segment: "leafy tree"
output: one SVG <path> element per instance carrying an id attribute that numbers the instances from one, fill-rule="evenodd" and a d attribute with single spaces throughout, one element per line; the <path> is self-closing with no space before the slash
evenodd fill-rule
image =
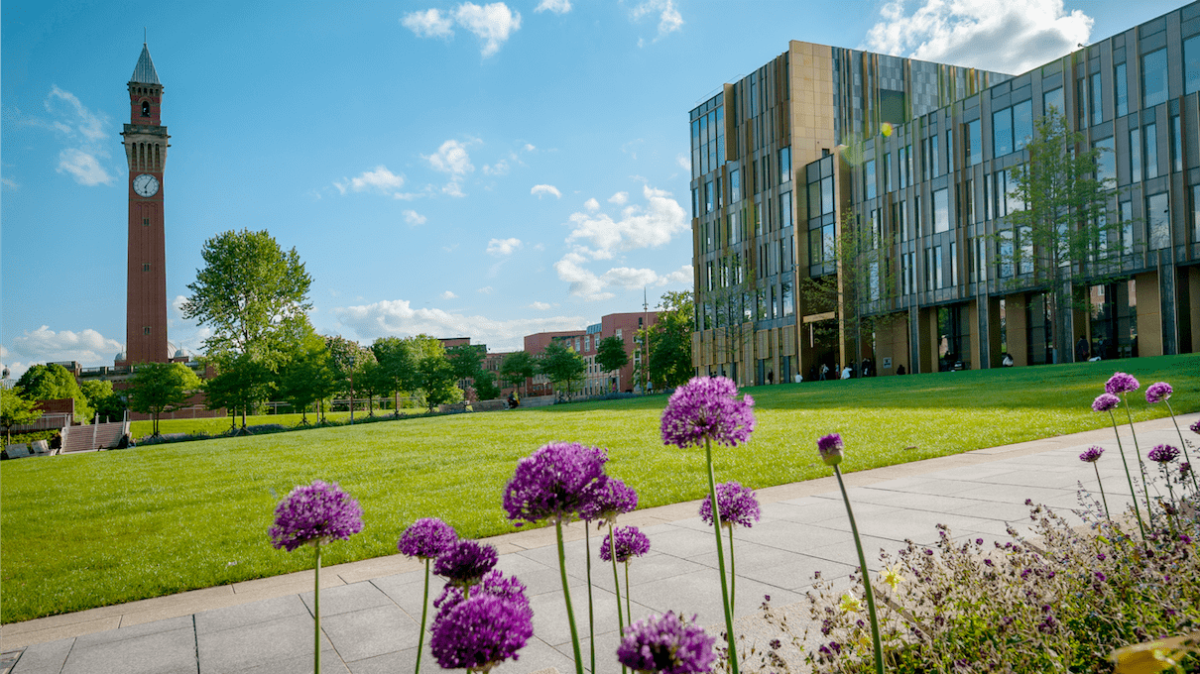
<path id="1" fill-rule="evenodd" d="M 625 348 L 624 340 L 614 335 L 601 340 L 597 350 L 596 361 L 606 373 L 621 369 L 630 361 Z"/>
<path id="2" fill-rule="evenodd" d="M 87 399 L 95 414 L 102 418 L 106 418 L 112 421 L 123 419 L 127 407 L 124 399 L 121 394 L 116 392 L 111 381 L 90 380 L 82 383 L 81 390 Z"/>
<path id="3" fill-rule="evenodd" d="M 836 260 L 838 273 L 804 280 L 802 288 L 810 307 L 836 312 L 838 328 L 825 336 L 837 339 L 840 347 L 838 361 L 842 363 L 857 362 L 862 356 L 865 341 L 874 354 L 874 334 L 906 315 L 890 311 L 895 305 L 898 268 L 887 260 L 887 253 L 894 241 L 867 222 L 862 222 L 853 211 L 847 211 L 843 215 L 839 233 L 826 255 Z"/>
<path id="4" fill-rule="evenodd" d="M 88 423 L 93 415 L 93 410 L 72 373 L 61 366 L 56 364 L 40 365 L 31 366 L 18 380 L 16 385 L 24 391 L 23 396 L 27 399 L 37 401 L 57 400 L 71 398 L 75 401 L 74 422 L 79 423 Z"/>
<path id="5" fill-rule="evenodd" d="M 1088 147 L 1085 134 L 1072 131 L 1066 119 L 1052 107 L 1048 114 L 1035 120 L 1034 136 L 1027 146 L 1029 162 L 1014 169 L 1016 188 L 1009 193 L 1009 203 L 1015 200 L 1019 208 L 1008 215 L 1010 227 L 998 233 L 1001 269 L 1012 270 L 1010 285 L 1030 285 L 1045 292 L 1053 326 L 1053 342 L 1058 353 L 1067 358 L 1073 358 L 1073 337 L 1068 328 L 1073 300 L 1079 287 L 1099 281 L 1110 234 L 1106 220 L 1107 202 L 1113 191 L 1096 173 L 1101 149 Z M 1021 279 L 1022 274 L 1031 274 L 1031 278 Z"/>
<path id="6" fill-rule="evenodd" d="M 394 415 L 399 417 L 399 393 L 402 391 L 410 394 L 419 388 L 416 381 L 416 365 L 418 357 L 418 347 L 412 339 L 402 339 L 395 337 L 383 337 L 376 340 L 370 347 L 380 366 L 375 375 L 381 378 L 381 391 L 394 393 Z"/>
<path id="7" fill-rule="evenodd" d="M 242 431 L 246 431 L 248 411 L 270 397 L 274 384 L 275 374 L 265 362 L 248 354 L 227 354 L 208 360 L 214 367 L 217 373 L 214 377 L 204 382 L 205 404 L 208 409 L 216 409 L 225 408 L 235 415 L 240 411 L 242 420 Z"/>
<path id="8" fill-rule="evenodd" d="M 133 411 L 152 415 L 153 424 L 153 436 L 159 436 L 159 421 L 161 414 L 179 409 L 187 405 L 190 396 L 201 388 L 201 381 L 193 371 L 182 363 L 144 363 L 135 366 L 133 374 L 128 381 L 129 408 Z"/>
<path id="9" fill-rule="evenodd" d="M 691 291 L 665 292 L 660 301 L 657 321 L 650 329 L 651 334 L 648 372 L 652 381 L 660 382 L 666 388 L 682 385 L 693 377 L 695 372 L 692 360 L 692 334 L 694 330 L 694 305 Z"/>
<path id="10" fill-rule="evenodd" d="M 461 345 L 446 349 L 446 356 L 454 369 L 455 377 L 460 381 L 474 379 L 482 369 L 483 354 L 480 346 Z M 464 381 L 463 386 L 467 386 Z"/>
<path id="11" fill-rule="evenodd" d="M 255 232 L 230 230 L 207 240 L 202 250 L 205 267 L 198 271 L 196 281 L 188 286 L 192 294 L 183 304 L 182 312 L 185 319 L 194 319 L 212 329 L 212 336 L 204 341 L 209 356 L 219 356 L 227 353 L 252 355 L 256 359 L 269 361 L 281 355 L 281 347 L 296 326 L 291 322 L 311 308 L 307 293 L 312 281 L 294 248 L 285 253 L 267 231 Z"/>
<path id="12" fill-rule="evenodd" d="M 369 398 L 369 416 L 374 417 L 373 403 L 376 396 L 385 396 L 393 392 L 389 387 L 390 383 L 385 371 L 374 357 L 373 352 L 368 347 L 365 352 L 371 354 L 368 358 L 365 358 L 361 368 L 361 378 L 360 391 Z"/>
<path id="13" fill-rule="evenodd" d="M 280 397 L 302 411 L 302 424 L 308 424 L 306 415 L 308 406 L 317 401 L 323 401 L 333 395 L 336 385 L 335 375 L 324 339 L 310 329 L 309 333 L 290 350 L 287 360 L 278 373 L 278 393 Z M 324 422 L 324 404 L 321 408 L 321 421 Z"/>
<path id="14" fill-rule="evenodd" d="M 521 351 L 508 354 L 503 360 L 500 369 L 500 377 L 510 385 L 520 388 L 523 394 L 526 380 L 534 376 L 537 370 L 536 362 L 528 352 Z"/>
<path id="15" fill-rule="evenodd" d="M 336 392 L 350 397 L 352 407 L 358 393 L 367 391 L 370 385 L 366 380 L 368 368 L 375 363 L 374 353 L 371 349 L 364 347 L 353 341 L 339 336 L 326 337 L 326 342 L 335 376 Z"/>
<path id="16" fill-rule="evenodd" d="M 418 384 L 430 412 L 434 411 L 439 405 L 458 401 L 462 399 L 462 392 L 456 385 L 457 379 L 454 368 L 447 358 L 440 342 L 435 339 L 419 336 L 421 354 L 416 366 Z"/>
<path id="17" fill-rule="evenodd" d="M 586 363 L 579 354 L 558 342 L 551 342 L 546 348 L 541 356 L 538 366 L 539 372 L 551 380 L 556 386 L 560 384 L 564 386 L 566 395 L 569 399 L 572 393 L 574 382 L 581 381 L 586 371 Z"/>
<path id="18" fill-rule="evenodd" d="M 30 424 L 36 421 L 42 416 L 42 411 L 35 409 L 37 401 L 23 397 L 21 387 L 9 388 L 0 388 L 0 425 L 4 426 L 6 437 L 4 446 L 11 444 L 11 427 Z"/>
<path id="19" fill-rule="evenodd" d="M 481 370 L 474 378 L 474 387 L 477 398 L 482 401 L 498 399 L 501 394 L 501 389 L 496 385 L 494 374 L 488 370 Z"/>
<path id="20" fill-rule="evenodd" d="M 738 375 L 739 382 L 747 374 L 739 372 L 736 365 L 741 362 L 747 337 L 754 332 L 754 308 L 753 285 L 756 274 L 749 255 L 743 259 L 740 253 L 727 251 L 715 261 L 714 289 L 708 295 L 712 299 L 716 333 L 719 337 L 719 344 L 723 342 L 722 351 L 730 370 L 727 374 L 732 378 Z M 654 341 L 651 335 L 651 348 Z"/>

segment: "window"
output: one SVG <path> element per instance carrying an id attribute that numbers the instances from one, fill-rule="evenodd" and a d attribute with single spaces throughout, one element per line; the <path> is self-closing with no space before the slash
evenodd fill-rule
<path id="1" fill-rule="evenodd" d="M 152 266 L 148 263 L 144 263 L 142 269 L 143 272 L 149 272 L 151 267 Z"/>
<path id="2" fill-rule="evenodd" d="M 1079 129 L 1086 128 L 1089 117 L 1087 107 L 1088 109 L 1087 80 L 1082 78 L 1076 81 L 1076 93 L 1078 120 Z"/>
<path id="3" fill-rule="evenodd" d="M 1144 156 L 1145 158 L 1145 168 L 1144 175 L 1147 180 L 1158 177 L 1157 137 L 1156 132 L 1156 124 L 1148 124 L 1143 127 L 1143 138 L 1145 146 Z"/>
<path id="4" fill-rule="evenodd" d="M 1103 123 L 1102 88 L 1102 79 L 1100 73 L 1091 74 L 1091 121 L 1092 125 L 1097 125 Z"/>
<path id="5" fill-rule="evenodd" d="M 730 203 L 737 203 L 741 198 L 741 189 L 740 170 L 732 170 L 729 174 L 730 196 Z"/>
<path id="6" fill-rule="evenodd" d="M 1160 104 L 1166 101 L 1168 96 L 1167 83 L 1167 61 L 1165 48 L 1150 53 L 1142 55 L 1142 80 L 1143 108 L 1149 107 Z"/>
<path id="7" fill-rule="evenodd" d="M 985 174 L 983 180 L 983 201 L 984 207 L 983 220 L 988 221 L 993 219 L 993 205 L 991 197 L 992 176 Z"/>
<path id="8" fill-rule="evenodd" d="M 1119 203 L 1119 216 L 1122 238 L 1121 236 L 1122 249 L 1126 254 L 1131 253 L 1133 249 L 1133 226 L 1132 203 L 1129 199 Z"/>
<path id="9" fill-rule="evenodd" d="M 790 316 L 794 314 L 794 303 L 792 291 L 792 285 L 790 281 L 785 281 L 782 285 L 782 315 L 785 317 Z"/>
<path id="10" fill-rule="evenodd" d="M 821 214 L 829 214 L 834 212 L 835 201 L 833 191 L 833 176 L 827 176 L 821 180 L 821 201 L 822 205 Z"/>
<path id="11" fill-rule="evenodd" d="M 779 150 L 779 165 L 780 183 L 785 184 L 791 180 L 792 176 L 790 147 L 786 147 Z"/>
<path id="12" fill-rule="evenodd" d="M 699 217 L 700 214 L 699 191 L 696 187 L 691 190 L 692 195 L 693 217 Z"/>
<path id="13" fill-rule="evenodd" d="M 1097 180 L 1109 187 L 1115 183 L 1116 174 L 1114 141 L 1113 137 L 1097 140 L 1092 147 L 1098 151 L 1096 159 L 1096 174 Z"/>
<path id="14" fill-rule="evenodd" d="M 793 224 L 792 192 L 785 192 L 780 197 L 780 215 L 782 222 L 782 227 L 791 227 Z"/>
<path id="15" fill-rule="evenodd" d="M 1000 232 L 997 244 L 997 257 L 1000 265 L 999 274 L 1001 278 L 1011 278 L 1014 274 L 1014 267 L 1013 262 L 1014 256 L 1013 231 L 1011 229 Z"/>
<path id="16" fill-rule="evenodd" d="M 911 176 L 911 146 L 906 146 L 899 149 L 898 154 L 899 184 L 899 188 L 903 189 L 908 186 Z"/>
<path id="17" fill-rule="evenodd" d="M 151 117 L 150 110 L 150 106 L 149 102 L 142 102 L 142 106 L 141 117 Z"/>
<path id="18" fill-rule="evenodd" d="M 1114 78 L 1115 82 L 1115 90 L 1116 116 L 1120 117 L 1128 114 L 1128 101 L 1127 86 L 1126 63 L 1120 63 L 1115 66 Z"/>
<path id="19" fill-rule="evenodd" d="M 981 129 L 979 120 L 975 120 L 967 123 L 967 127 L 965 135 L 965 139 L 967 146 L 965 150 L 968 165 L 974 165 L 979 164 L 982 160 L 982 150 Z"/>
<path id="20" fill-rule="evenodd" d="M 950 231 L 950 221 L 949 190 L 944 188 L 933 192 L 933 229 L 934 233 Z"/>
<path id="21" fill-rule="evenodd" d="M 1033 134 L 1032 111 L 1032 101 L 1024 101 L 1013 106 L 1014 151 L 1019 151 L 1023 149 L 1032 138 Z"/>
<path id="22" fill-rule="evenodd" d="M 1031 232 L 1031 228 L 1027 226 L 1018 229 L 1018 235 L 1020 247 L 1020 255 L 1019 266 L 1020 274 L 1025 275 L 1030 274 L 1034 271 L 1033 248 L 1033 244 Z"/>
<path id="23" fill-rule="evenodd" d="M 1190 94 L 1200 90 L 1200 34 L 1184 40 L 1185 94 Z"/>
<path id="24" fill-rule="evenodd" d="M 1062 87 L 1058 87 L 1043 94 L 1043 115 L 1052 115 L 1061 116 L 1065 112 Z"/>
<path id="25" fill-rule="evenodd" d="M 1200 185 L 1195 185 L 1191 187 L 1191 197 L 1192 209 L 1191 214 L 1192 236 L 1193 242 L 1200 242 Z"/>
<path id="26" fill-rule="evenodd" d="M 1171 126 L 1171 157 L 1172 171 L 1179 172 L 1183 170 L 1183 159 L 1181 129 L 1181 121 L 1179 115 L 1173 115 L 1170 120 Z"/>
<path id="27" fill-rule="evenodd" d="M 866 199 L 871 199 L 876 197 L 876 163 L 873 158 L 865 163 L 864 176 L 864 193 Z"/>
<path id="28" fill-rule="evenodd" d="M 148 218 L 143 218 L 142 221 L 142 225 L 145 226 L 149 226 L 150 224 L 150 219 Z"/>
<path id="29" fill-rule="evenodd" d="M 710 180 L 705 183 L 705 213 L 713 212 L 714 206 L 713 182 Z"/>
<path id="30" fill-rule="evenodd" d="M 976 222 L 975 195 L 973 183 L 973 179 L 967 179 L 964 183 L 966 218 L 967 224 L 972 224 Z"/>
<path id="31" fill-rule="evenodd" d="M 951 268 L 951 285 L 956 287 L 959 283 L 959 278 L 958 261 L 956 247 L 956 242 L 951 242 L 949 245 L 949 249 Z"/>
<path id="32" fill-rule="evenodd" d="M 151 333 L 151 327 L 146 325 L 143 329 L 143 334 L 146 335 L 150 335 Z"/>
<path id="33" fill-rule="evenodd" d="M 920 196 L 914 196 L 914 216 L 915 236 L 919 237 L 924 234 L 922 227 L 923 226 L 923 222 Z"/>
<path id="34" fill-rule="evenodd" d="M 1147 197 L 1146 216 L 1149 228 L 1149 249 L 1156 250 L 1167 248 L 1170 244 L 1169 217 L 1168 196 L 1165 192 Z"/>
<path id="35" fill-rule="evenodd" d="M 1134 128 L 1129 130 L 1129 151 L 1130 171 L 1131 181 L 1136 183 L 1142 180 L 1141 136 L 1139 129 Z"/>
<path id="36" fill-rule="evenodd" d="M 942 246 L 934 246 L 933 265 L 934 288 L 939 289 L 944 288 L 943 277 L 943 273 Z"/>
<path id="37" fill-rule="evenodd" d="M 1012 108 L 1007 108 L 993 113 L 993 157 L 1000 157 L 1009 154 L 1014 151 L 1012 130 L 1013 132 Z"/>
<path id="38" fill-rule="evenodd" d="M 884 182 L 884 192 L 890 192 L 893 188 L 892 183 L 891 160 L 891 153 L 885 153 L 883 160 Z"/>
<path id="39" fill-rule="evenodd" d="M 953 132 L 949 130 L 946 132 L 947 164 L 947 170 L 951 172 L 955 170 L 954 144 L 953 140 L 954 140 Z"/>

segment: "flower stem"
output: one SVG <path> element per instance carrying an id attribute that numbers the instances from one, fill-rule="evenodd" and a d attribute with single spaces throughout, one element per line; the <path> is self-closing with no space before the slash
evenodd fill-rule
<path id="1" fill-rule="evenodd" d="M 736 603 L 735 599 L 736 593 L 736 567 L 734 551 L 733 530 L 733 526 L 727 526 L 729 538 L 730 558 L 730 604 L 736 612 Z"/>
<path id="2" fill-rule="evenodd" d="M 560 570 L 560 574 L 571 635 L 576 674 L 583 674 L 583 666 L 577 629 L 569 592 L 567 576 L 565 569 L 565 555 L 561 519 L 556 519 L 556 529 L 557 547 Z"/>
<path id="3" fill-rule="evenodd" d="M 713 523 L 716 540 L 720 581 L 730 665 L 732 674 L 739 674 L 739 670 L 733 626 L 733 614 L 728 592 L 722 542 L 720 532 L 721 524 L 712 462 L 711 439 L 705 438 L 705 445 L 709 487 L 713 518 Z"/>
<path id="4" fill-rule="evenodd" d="M 430 571 L 431 559 L 426 558 L 425 563 L 425 571 L 423 603 L 416 663 L 415 673 L 419 674 L 421 661 L 423 652 L 423 645 L 427 620 L 427 612 L 429 600 Z"/>
<path id="5" fill-rule="evenodd" d="M 834 469 L 848 514 L 856 547 L 860 565 L 871 624 L 875 659 L 875 669 L 877 674 L 884 674 L 883 656 L 877 616 L 873 592 L 870 582 L 870 574 L 868 570 L 855 519 L 852 512 L 851 506 L 839 467 L 835 464 Z"/>
<path id="6" fill-rule="evenodd" d="M 616 563 L 615 546 L 614 525 L 611 519 L 608 524 L 609 546 L 610 544 L 610 558 L 612 565 L 614 581 L 614 590 L 616 597 L 616 603 L 619 631 L 619 639 L 624 639 L 624 619 L 622 615 L 621 599 L 619 577 Z M 626 667 L 622 663 L 622 674 L 626 673 Z"/>
<path id="7" fill-rule="evenodd" d="M 1146 540 L 1146 532 L 1144 523 L 1141 516 L 1131 475 L 1123 449 L 1123 445 L 1120 440 L 1118 426 L 1114 416 L 1109 409 L 1110 418 L 1112 422 L 1123 464 L 1127 477 L 1128 484 L 1130 488 L 1133 504 L 1138 521 L 1143 540 Z"/>
<path id="8" fill-rule="evenodd" d="M 594 674 L 596 665 L 595 652 L 594 614 L 590 548 L 590 522 L 584 521 L 585 535 L 586 572 L 588 587 L 588 608 L 589 630 L 590 652 L 590 671 Z"/>
<path id="9" fill-rule="evenodd" d="M 625 569 L 625 587 L 626 591 L 625 595 L 626 607 L 626 615 L 630 616 L 630 620 L 632 623 L 631 614 L 631 601 L 630 599 L 631 595 L 629 579 L 629 562 L 628 560 L 624 563 Z"/>
<path id="10" fill-rule="evenodd" d="M 1103 487 L 1098 471 L 1098 467 L 1094 461 L 1093 466 L 1095 470 L 1105 510 L 1106 516 L 1111 525 L 1111 517 Z"/>
<path id="11" fill-rule="evenodd" d="M 319 601 L 321 556 L 320 544 L 319 540 L 314 544 L 315 556 L 315 563 L 314 610 L 314 674 L 320 674 L 321 654 L 321 637 Z"/>
<path id="12" fill-rule="evenodd" d="M 1130 426 L 1132 436 L 1135 446 L 1135 455 L 1137 458 L 1145 490 L 1145 495 L 1148 514 L 1147 516 L 1150 520 L 1151 525 L 1153 528 L 1154 516 L 1149 494 L 1150 484 L 1143 460 L 1140 454 L 1140 450 L 1132 420 L 1131 412 L 1127 402 L 1122 394 L 1123 407 L 1126 409 L 1128 422 Z"/>
<path id="13" fill-rule="evenodd" d="M 1196 472 L 1197 467 L 1191 464 L 1191 460 L 1187 450 L 1187 443 L 1184 439 L 1168 399 L 1164 399 L 1172 418 L 1172 422 L 1175 427 L 1181 443 L 1181 447 L 1185 459 L 1191 468 L 1190 474 L 1195 493 L 1200 496 L 1200 483 L 1197 483 Z"/>

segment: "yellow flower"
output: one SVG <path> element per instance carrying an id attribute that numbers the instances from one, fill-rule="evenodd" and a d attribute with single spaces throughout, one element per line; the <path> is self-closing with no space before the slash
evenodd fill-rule
<path id="1" fill-rule="evenodd" d="M 901 567 L 897 564 L 889 568 L 883 570 L 880 575 L 880 579 L 895 591 L 897 587 L 904 579 L 900 571 Z"/>
<path id="2" fill-rule="evenodd" d="M 852 595 L 848 593 L 843 595 L 840 605 L 841 610 L 846 613 L 855 612 L 860 612 L 862 608 L 862 604 L 860 600 Z"/>

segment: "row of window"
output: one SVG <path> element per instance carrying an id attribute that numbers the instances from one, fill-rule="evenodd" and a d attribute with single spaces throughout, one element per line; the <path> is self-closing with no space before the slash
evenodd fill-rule
<path id="1" fill-rule="evenodd" d="M 725 327 L 741 323 L 762 321 L 793 316 L 795 312 L 795 300 L 792 283 L 788 280 L 777 285 L 771 285 L 748 292 L 734 293 L 715 301 L 708 301 L 697 307 L 696 323 L 699 330 L 706 330 Z"/>
<path id="2" fill-rule="evenodd" d="M 775 156 L 778 184 L 771 181 L 771 162 L 765 160 L 761 162 L 761 174 L 759 160 L 753 160 L 753 193 L 757 194 L 776 184 L 785 185 L 791 181 L 791 151 L 789 146 L 778 150 Z M 698 217 L 723 207 L 723 193 L 721 180 L 718 176 L 704 182 L 702 195 L 699 188 L 692 188 L 693 211 L 693 217 Z M 740 202 L 744 197 L 742 175 L 741 169 L 731 169 L 729 173 L 729 191 L 731 204 Z"/>

